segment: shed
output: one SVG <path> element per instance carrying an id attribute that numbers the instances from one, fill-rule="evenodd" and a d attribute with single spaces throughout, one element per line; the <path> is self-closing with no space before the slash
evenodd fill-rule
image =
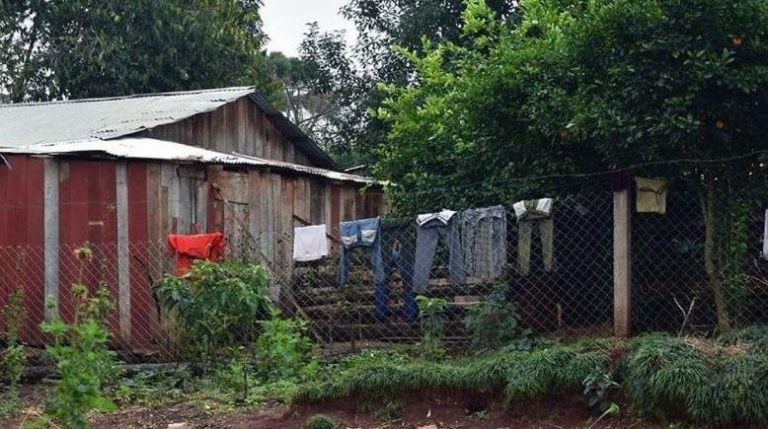
<path id="1" fill-rule="evenodd" d="M 68 287 L 79 279 L 78 263 L 71 251 L 89 241 L 96 255 L 85 271 L 86 283 L 107 282 L 118 308 L 109 324 L 116 342 L 129 349 L 150 348 L 163 344 L 165 334 L 149 287 L 171 264 L 165 244 L 167 234 L 220 231 L 227 237 L 229 256 L 258 259 L 267 267 L 278 285 L 287 283 L 292 270 L 292 236 L 295 225 L 328 223 L 334 237 L 340 220 L 379 215 L 384 201 L 378 184 L 369 178 L 343 172 L 321 148 L 250 87 L 55 102 L 0 105 L 0 178 L 0 309 L 5 305 L 11 292 L 20 285 L 24 290 L 28 319 L 22 336 L 28 342 L 43 343 L 38 324 L 57 314 L 66 319 L 73 317 Z M 46 297 L 51 297 L 54 305 L 45 307 Z"/>

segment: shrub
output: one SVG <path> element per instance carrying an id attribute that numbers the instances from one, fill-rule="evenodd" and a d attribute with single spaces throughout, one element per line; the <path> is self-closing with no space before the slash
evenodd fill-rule
<path id="1" fill-rule="evenodd" d="M 485 301 L 470 308 L 465 323 L 470 339 L 470 346 L 474 351 L 491 350 L 506 347 L 510 349 L 527 350 L 532 346 L 532 332 L 528 330 L 521 330 L 518 323 L 519 319 L 518 312 L 515 304 L 507 299 L 508 284 L 500 284 L 495 286 Z"/>
<path id="2" fill-rule="evenodd" d="M 271 311 L 271 304 L 266 293 L 268 275 L 263 267 L 242 262 L 232 261 L 217 263 L 206 261 L 196 261 L 189 272 L 184 277 L 164 276 L 154 287 L 154 292 L 164 309 L 176 315 L 178 326 L 179 343 L 189 355 L 206 359 L 215 360 L 231 353 L 234 346 L 254 342 L 258 335 L 259 322 L 269 318 Z"/>
<path id="3" fill-rule="evenodd" d="M 46 352 L 54 358 L 60 378 L 47 402 L 45 411 L 48 416 L 66 428 L 87 428 L 86 415 L 92 409 L 108 411 L 116 409 L 114 403 L 102 395 L 102 387 L 118 375 L 115 353 L 108 349 L 109 334 L 107 329 L 106 313 L 114 308 L 106 284 L 101 283 L 95 294 L 91 294 L 86 285 L 79 283 L 72 286 L 71 292 L 73 299 L 74 319 L 71 323 L 67 323 L 58 318 L 42 323 L 41 328 L 43 332 L 52 335 L 55 341 L 53 345 L 47 347 Z M 85 247 L 77 249 L 76 254 L 80 260 L 81 266 L 92 258 L 91 250 Z"/>
<path id="4" fill-rule="evenodd" d="M 313 373 L 317 371 L 317 363 L 313 358 L 313 347 L 306 335 L 306 322 L 299 320 L 284 319 L 280 317 L 279 312 L 275 311 L 272 319 L 261 322 L 261 334 L 257 340 L 256 351 L 257 372 L 263 380 L 289 379 L 294 380 Z"/>
<path id="5" fill-rule="evenodd" d="M 317 414 L 310 417 L 307 421 L 305 425 L 305 429 L 335 429 L 338 425 L 335 420 L 328 416 L 321 414 Z"/>
<path id="6" fill-rule="evenodd" d="M 432 298 L 421 295 L 417 295 L 416 300 L 419 310 L 419 316 L 422 333 L 422 340 L 419 345 L 419 351 L 423 356 L 437 358 L 442 357 L 445 353 L 442 343 L 444 332 L 444 313 L 447 308 L 448 304 L 446 300 L 442 298 Z"/>
<path id="7" fill-rule="evenodd" d="M 22 289 L 18 288 L 9 296 L 9 301 L 3 309 L 3 317 L 5 325 L 5 337 L 7 344 L 7 348 L 0 353 L 0 381 L 8 385 L 11 396 L 16 396 L 18 384 L 20 381 L 26 362 L 26 355 L 24 346 L 20 344 L 18 340 L 21 328 L 26 318 L 26 313 L 23 303 L 24 294 Z"/>

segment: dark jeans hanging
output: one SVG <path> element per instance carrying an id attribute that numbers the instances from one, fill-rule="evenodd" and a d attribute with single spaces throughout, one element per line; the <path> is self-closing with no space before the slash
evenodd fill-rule
<path id="1" fill-rule="evenodd" d="M 450 279 L 453 284 L 463 284 L 466 278 L 461 244 L 460 242 L 457 223 L 454 216 L 445 224 L 436 218 L 418 227 L 417 231 L 416 250 L 413 279 L 413 287 L 416 293 L 422 293 L 427 290 L 430 274 L 437 248 L 437 244 L 440 237 L 444 240 L 449 252 L 449 271 Z"/>
<path id="2" fill-rule="evenodd" d="M 389 255 L 387 262 L 387 273 L 391 279 L 395 271 L 399 272 L 403 287 L 403 319 L 408 323 L 418 322 L 418 309 L 412 285 L 414 261 L 415 260 L 416 228 L 412 218 L 404 218 L 402 219 L 388 219 L 382 220 L 381 226 L 384 251 L 385 255 Z"/>
<path id="3" fill-rule="evenodd" d="M 375 308 L 376 316 L 383 321 L 388 315 L 388 309 L 387 304 L 389 292 L 389 288 L 382 255 L 382 244 L 379 217 L 340 223 L 340 232 L 342 243 L 338 275 L 339 285 L 343 286 L 348 279 L 351 253 L 354 249 L 359 248 L 367 249 L 370 255 L 370 260 L 375 288 Z"/>

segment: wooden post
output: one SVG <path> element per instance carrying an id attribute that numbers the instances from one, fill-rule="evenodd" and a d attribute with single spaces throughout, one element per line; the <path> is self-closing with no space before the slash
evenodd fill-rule
<path id="1" fill-rule="evenodd" d="M 630 336 L 631 326 L 631 272 L 632 268 L 631 259 L 631 209 L 630 188 L 614 191 L 613 197 L 614 205 L 614 265 L 613 269 L 614 281 L 614 335 L 622 337 Z"/>

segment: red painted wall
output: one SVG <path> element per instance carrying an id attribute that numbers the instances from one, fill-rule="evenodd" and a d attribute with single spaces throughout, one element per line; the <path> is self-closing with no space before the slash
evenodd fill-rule
<path id="1" fill-rule="evenodd" d="M 12 167 L 0 164 L 0 308 L 4 308 L 10 294 L 19 286 L 23 288 L 25 295 L 24 303 L 27 311 L 27 322 L 22 334 L 23 340 L 31 340 L 42 337 L 37 327 L 43 319 L 44 312 L 43 273 L 43 160 L 26 157 L 10 155 L 5 157 Z M 4 329 L 3 323 L 0 319 L 0 328 Z"/>

